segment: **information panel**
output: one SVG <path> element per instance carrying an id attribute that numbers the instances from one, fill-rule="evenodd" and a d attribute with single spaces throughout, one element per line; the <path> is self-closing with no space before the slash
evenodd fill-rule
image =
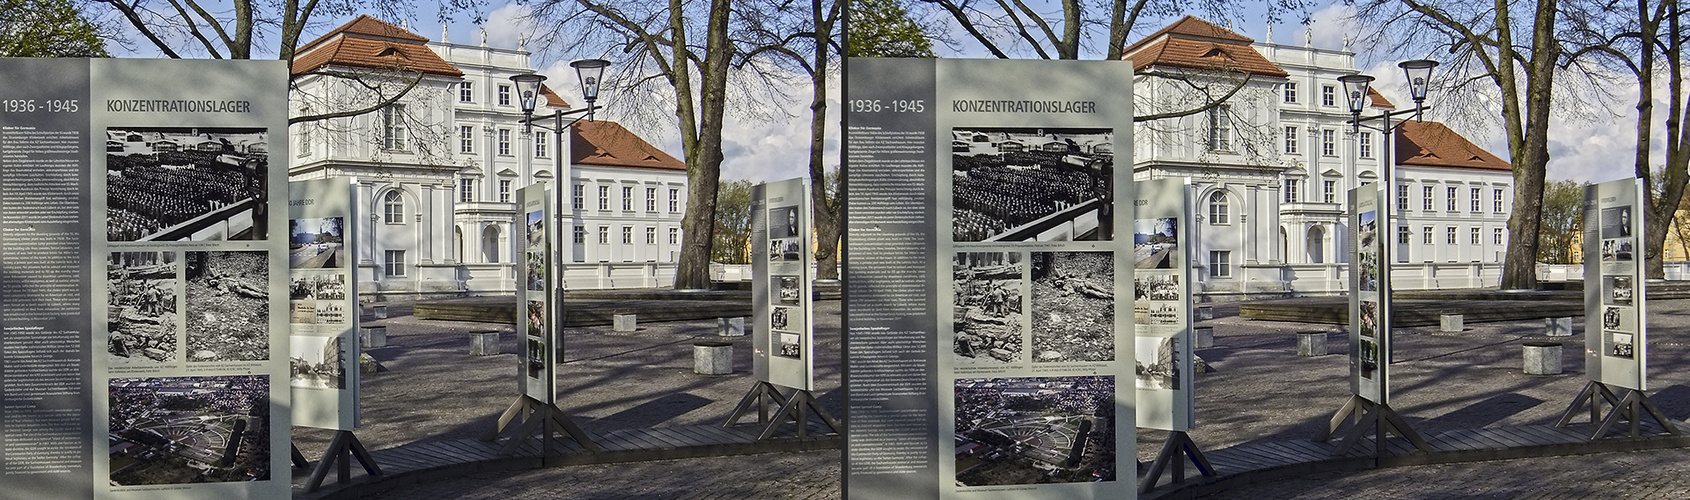
<path id="1" fill-rule="evenodd" d="M 286 156 L 287 65 L 278 61 L 202 61 L 113 59 L 0 59 L 7 83 L 0 99 L 0 311 L 0 429 L 0 489 L 9 498 L 183 499 L 286 498 L 289 494 L 288 296 L 285 211 L 270 204 L 287 196 L 285 169 L 269 166 L 271 154 Z"/>
<path id="2" fill-rule="evenodd" d="M 353 260 L 357 254 L 355 180 L 349 177 L 289 182 L 288 232 L 290 360 L 290 385 L 292 389 L 292 416 L 294 425 L 339 430 L 354 430 L 359 422 L 359 310 L 357 276 Z"/>
<path id="3" fill-rule="evenodd" d="M 546 185 L 532 185 L 518 190 L 518 199 L 521 207 L 518 216 L 523 228 L 523 256 L 519 274 L 521 281 L 517 295 L 519 306 L 519 331 L 523 332 L 521 373 L 523 394 L 545 403 L 554 403 L 556 396 L 555 367 L 556 345 L 556 304 L 552 299 L 555 265 L 553 239 L 554 214 L 553 195 Z"/>
<path id="4" fill-rule="evenodd" d="M 1379 228 L 1387 219 L 1380 201 L 1386 199 L 1378 186 L 1367 185 L 1349 190 L 1351 235 L 1350 289 L 1355 291 L 1349 297 L 1350 337 L 1350 378 L 1352 394 L 1379 404 L 1388 404 L 1389 391 L 1388 378 L 1390 343 L 1390 293 L 1389 274 L 1383 264 L 1390 261 L 1387 253 L 1390 246 Z"/>
<path id="5" fill-rule="evenodd" d="M 1646 391 L 1646 342 L 1647 334 L 1643 266 L 1638 252 L 1644 228 L 1640 208 L 1644 186 L 1640 179 L 1633 178 L 1607 182 L 1586 187 L 1584 202 L 1584 231 L 1586 327 L 1586 371 L 1590 380 L 1613 386 Z"/>
<path id="6" fill-rule="evenodd" d="M 1117 199 L 1132 199 L 1131 171 L 1115 172 L 1115 150 L 1131 151 L 1131 63 L 1116 61 L 1019 61 L 939 59 L 852 59 L 847 73 L 846 158 L 846 362 L 847 420 L 844 496 L 854 499 L 984 498 L 1134 498 L 1132 452 L 1135 441 L 1133 341 L 1129 301 L 1134 274 L 1118 228 L 1132 227 L 1131 211 L 1116 207 Z"/>
<path id="7" fill-rule="evenodd" d="M 1171 178 L 1136 182 L 1133 228 L 1135 365 L 1138 427 L 1174 431 L 1187 431 L 1194 427 L 1193 344 L 1190 308 L 1191 273 L 1188 263 L 1190 244 L 1191 200 L 1189 179 Z"/>
<path id="8" fill-rule="evenodd" d="M 806 179 L 798 178 L 753 186 L 753 234 L 754 248 L 754 275 L 759 277 L 753 287 L 753 301 L 757 320 L 754 331 L 754 374 L 759 380 L 782 386 L 809 391 L 813 389 L 812 265 L 809 187 Z"/>

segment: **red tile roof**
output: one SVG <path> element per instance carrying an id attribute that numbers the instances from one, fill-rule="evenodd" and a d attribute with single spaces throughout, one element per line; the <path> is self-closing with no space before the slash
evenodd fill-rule
<path id="1" fill-rule="evenodd" d="M 541 95 L 546 98 L 545 105 L 550 107 L 563 108 L 567 109 L 572 107 L 559 95 L 547 86 L 543 84 L 541 86 Z"/>
<path id="2" fill-rule="evenodd" d="M 1151 66 L 1162 66 L 1210 70 L 1238 70 L 1261 76 L 1282 78 L 1288 76 L 1287 72 L 1267 59 L 1251 47 L 1252 39 L 1192 16 L 1187 16 L 1128 47 L 1123 58 L 1133 61 L 1135 72 Z"/>
<path id="3" fill-rule="evenodd" d="M 1394 109 L 1395 107 L 1393 103 L 1392 103 L 1379 93 L 1376 89 L 1369 87 L 1368 96 L 1373 107 L 1379 108 Z"/>
<path id="4" fill-rule="evenodd" d="M 1511 163 L 1479 147 L 1441 123 L 1428 121 L 1420 122 L 1411 120 L 1401 124 L 1396 135 L 1396 158 L 1399 165 L 1457 168 L 1466 168 L 1501 171 L 1512 171 Z"/>
<path id="5" fill-rule="evenodd" d="M 571 143 L 573 164 L 616 167 L 632 167 L 682 171 L 687 171 L 687 164 L 652 145 L 617 123 L 602 121 L 578 121 L 572 126 Z"/>
<path id="6" fill-rule="evenodd" d="M 381 69 L 402 68 L 439 76 L 461 77 L 463 73 L 459 69 L 442 59 L 426 46 L 427 39 L 367 15 L 363 15 L 300 47 L 296 54 L 292 69 L 294 74 L 306 73 L 329 65 Z"/>

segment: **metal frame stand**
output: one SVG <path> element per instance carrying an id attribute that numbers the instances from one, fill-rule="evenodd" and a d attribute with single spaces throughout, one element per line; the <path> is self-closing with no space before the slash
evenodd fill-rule
<path id="1" fill-rule="evenodd" d="M 1184 465 L 1187 458 L 1194 464 L 1203 476 L 1216 476 L 1215 470 L 1185 431 L 1171 431 L 1163 447 L 1145 477 L 1140 480 L 1138 493 L 1146 493 L 1152 490 L 1166 467 L 1172 464 L 1172 484 L 1184 483 Z"/>
<path id="2" fill-rule="evenodd" d="M 540 433 L 541 459 L 552 455 L 552 436 L 555 431 L 561 437 L 566 434 L 587 450 L 594 453 L 603 452 L 602 448 L 592 441 L 563 411 L 553 404 L 540 401 L 527 395 L 522 395 L 499 418 L 494 429 L 481 437 L 483 441 L 495 442 L 510 426 L 513 421 L 520 418 L 521 422 L 508 440 L 500 449 L 498 453 L 502 455 L 512 454 L 519 449 L 529 436 Z"/>
<path id="3" fill-rule="evenodd" d="M 350 464 L 355 459 L 363 467 L 367 475 L 374 477 L 384 476 L 380 467 L 351 430 L 338 430 L 335 434 L 322 459 L 314 467 L 305 485 L 306 492 L 314 492 L 318 490 L 331 467 L 337 469 L 337 483 L 342 484 L 350 482 Z M 307 465 L 300 465 L 304 458 L 295 446 L 293 452 L 295 465 L 303 467 Z"/>
<path id="4" fill-rule="evenodd" d="M 1393 433 L 1409 440 L 1419 452 L 1432 452 L 1429 444 L 1403 420 L 1401 416 L 1386 404 L 1375 403 L 1359 396 L 1353 395 L 1335 415 L 1334 415 L 1323 433 L 1317 434 L 1315 441 L 1326 442 L 1336 432 L 1346 418 L 1352 419 L 1353 426 L 1348 430 L 1332 452 L 1334 456 L 1343 455 L 1356 445 L 1370 428 L 1374 431 L 1375 450 L 1373 455 L 1377 459 L 1386 455 L 1388 433 Z"/>
<path id="5" fill-rule="evenodd" d="M 1629 423 L 1629 437 L 1637 437 L 1641 435 L 1641 417 L 1646 413 L 1665 429 L 1668 434 L 1681 434 L 1678 430 L 1657 406 L 1652 403 L 1644 392 L 1639 390 L 1626 389 L 1622 396 L 1618 396 L 1605 384 L 1591 380 L 1569 406 L 1555 427 L 1566 427 L 1588 402 L 1592 425 L 1601 422 L 1589 439 L 1594 440 L 1603 438 L 1622 417 Z M 1601 401 L 1595 398 L 1599 395 L 1613 407 L 1605 417 L 1601 417 Z"/>
<path id="6" fill-rule="evenodd" d="M 295 443 L 294 444 L 290 443 L 292 464 L 294 468 L 298 468 L 302 469 L 306 468 L 310 468 L 310 461 L 306 459 Z"/>
<path id="7" fill-rule="evenodd" d="M 797 435 L 801 438 L 807 437 L 809 411 L 813 413 L 836 434 L 843 434 L 842 425 L 818 402 L 809 390 L 796 390 L 789 396 L 781 394 L 780 390 L 771 383 L 764 381 L 758 381 L 743 398 L 722 426 L 729 429 L 737 424 L 751 409 L 753 405 L 757 405 L 759 418 L 757 424 L 765 426 L 757 439 L 761 441 L 770 438 L 781 425 L 788 422 L 788 418 L 797 425 Z M 776 415 L 782 417 L 778 419 L 770 419 L 769 409 L 771 404 L 779 405 Z"/>

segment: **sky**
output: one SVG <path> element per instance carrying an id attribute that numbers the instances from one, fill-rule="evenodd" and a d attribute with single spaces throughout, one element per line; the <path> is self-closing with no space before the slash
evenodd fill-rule
<path id="1" fill-rule="evenodd" d="M 1620 90 L 1614 105 L 1597 112 L 1555 117 L 1549 136 L 1551 157 L 1548 178 L 1598 182 L 1631 176 L 1636 112 L 1630 103 L 1638 93 L 1635 87 Z M 768 181 L 807 176 L 809 134 L 808 87 L 789 89 L 790 101 L 775 103 L 788 111 L 792 118 L 765 120 L 745 119 L 730 113 L 724 135 L 723 178 Z M 492 0 L 483 12 L 461 14 L 447 27 L 449 41 L 468 44 L 479 43 L 483 26 L 490 46 L 515 48 L 532 31 L 520 21 L 528 8 L 520 3 Z M 1292 44 L 1302 40 L 1308 29 L 1315 47 L 1343 48 L 1346 37 L 1358 39 L 1364 28 L 1347 19 L 1351 8 L 1338 1 L 1314 8 L 1307 27 L 1292 21 L 1273 27 L 1273 41 Z M 1444 121 L 1477 144 L 1504 158 L 1508 157 L 1506 140 L 1495 117 L 1500 109 L 1489 110 L 1490 117 L 1452 119 L 1433 94 L 1427 119 Z M 1352 45 L 1360 72 L 1377 77 L 1374 87 L 1395 103 L 1410 103 L 1397 61 L 1370 47 Z M 527 47 L 535 53 L 536 70 L 548 76 L 548 83 L 571 103 L 581 103 L 577 79 L 568 61 L 602 54 L 561 55 L 541 47 Z M 619 121 L 669 153 L 681 158 L 680 138 L 672 120 L 648 123 L 630 119 L 628 110 L 611 108 L 600 112 L 600 118 Z M 839 90 L 836 76 L 829 87 L 829 127 L 826 162 L 830 169 L 839 164 Z M 412 31 L 435 40 L 443 34 L 431 7 L 418 6 L 416 18 L 405 21 Z M 1233 30 L 1260 41 L 1268 38 L 1265 20 L 1259 21 L 1234 24 Z M 301 37 L 308 41 L 356 16 L 326 21 Z M 985 53 L 962 44 L 960 50 L 940 49 L 942 57 L 984 57 Z M 479 26 L 468 21 L 477 14 L 486 20 Z M 959 30 L 953 30 L 953 39 L 967 37 Z M 119 56 L 149 56 L 143 51 Z M 1657 139 L 1657 159 L 1663 143 Z M 1656 107 L 1664 112 L 1664 102 Z"/>

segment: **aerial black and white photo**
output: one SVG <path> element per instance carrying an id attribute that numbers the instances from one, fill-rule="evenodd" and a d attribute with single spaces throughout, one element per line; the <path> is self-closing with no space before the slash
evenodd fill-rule
<path id="1" fill-rule="evenodd" d="M 1113 194 L 1111 190 L 1113 170 L 1113 131 L 1108 129 L 1012 128 L 952 128 L 952 204 L 953 242 L 1056 241 L 1112 241 Z"/>
<path id="2" fill-rule="evenodd" d="M 233 251 L 208 251 L 185 253 L 186 294 L 187 326 L 187 359 L 191 362 L 253 361 L 270 359 L 268 258 L 265 252 Z"/>
<path id="3" fill-rule="evenodd" d="M 257 481 L 271 479 L 269 376 L 260 375 L 196 377 L 116 378 L 109 381 L 110 484 L 121 486 Z"/>
<path id="4" fill-rule="evenodd" d="M 114 128 L 106 130 L 107 241 L 194 241 L 261 240 L 267 237 L 268 132 L 260 128 Z"/>
<path id="5" fill-rule="evenodd" d="M 171 362 L 177 360 L 177 327 L 181 322 L 177 301 L 177 265 L 175 252 L 112 252 L 108 261 L 107 341 L 108 359 L 112 365 Z"/>

